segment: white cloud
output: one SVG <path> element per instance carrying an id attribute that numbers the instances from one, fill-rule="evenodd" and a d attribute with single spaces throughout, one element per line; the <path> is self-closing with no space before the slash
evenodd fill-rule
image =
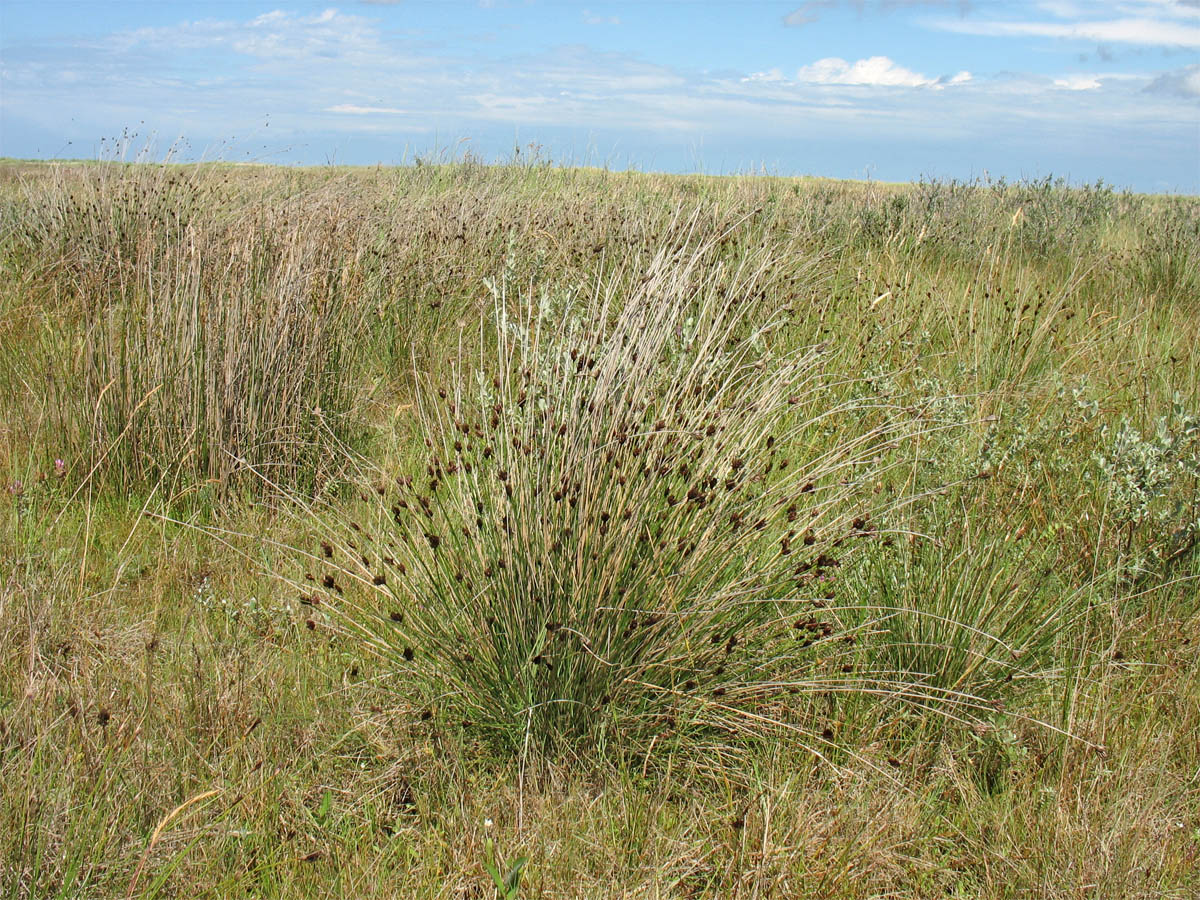
<path id="1" fill-rule="evenodd" d="M 780 69 L 776 67 L 766 71 L 754 73 L 742 79 L 743 82 L 783 83 L 787 81 Z"/>
<path id="2" fill-rule="evenodd" d="M 1088 75 L 1069 75 L 1054 80 L 1053 85 L 1058 88 L 1072 91 L 1091 90 L 1097 89 L 1101 87 L 1101 81 L 1096 77 Z"/>
<path id="3" fill-rule="evenodd" d="M 897 86 L 914 87 L 931 84 L 933 80 L 900 66 L 885 56 L 876 56 L 849 63 L 843 59 L 834 57 L 822 59 L 798 70 L 797 80 L 810 83 L 827 84 Z"/>
<path id="4" fill-rule="evenodd" d="M 402 115 L 406 114 L 406 110 L 389 107 L 364 106 L 349 104 L 340 104 L 324 108 L 324 112 L 355 115 L 374 115 L 378 114 L 387 115 Z"/>
<path id="5" fill-rule="evenodd" d="M 903 67 L 886 56 L 875 56 L 850 63 L 838 57 L 825 58 L 800 68 L 794 80 L 798 83 L 836 85 L 903 87 L 929 87 L 940 88 L 947 85 L 961 85 L 972 79 L 970 72 L 962 71 L 951 77 L 931 78 Z M 748 81 L 771 82 L 786 82 L 782 74 L 777 68 L 749 76 Z"/>

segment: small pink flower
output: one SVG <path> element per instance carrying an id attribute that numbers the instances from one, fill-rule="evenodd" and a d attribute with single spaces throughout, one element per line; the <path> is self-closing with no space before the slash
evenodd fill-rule
<path id="1" fill-rule="evenodd" d="M 55 459 L 54 464 L 54 471 L 56 476 L 61 478 L 66 475 L 66 466 L 64 460 L 60 459 Z"/>
<path id="2" fill-rule="evenodd" d="M 23 493 L 24 487 L 23 482 L 18 479 L 10 483 L 8 487 L 8 492 L 14 496 L 17 496 Z"/>

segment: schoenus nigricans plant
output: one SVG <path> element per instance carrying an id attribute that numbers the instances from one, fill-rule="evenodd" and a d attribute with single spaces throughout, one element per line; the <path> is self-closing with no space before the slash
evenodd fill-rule
<path id="1" fill-rule="evenodd" d="M 712 247 L 699 245 L 661 252 L 634 288 L 617 277 L 574 295 L 517 297 L 498 284 L 478 361 L 456 360 L 443 398 L 434 387 L 418 394 L 418 420 L 434 459 L 460 462 L 428 465 L 440 488 L 425 496 L 407 479 L 396 479 L 397 497 L 363 528 L 400 548 L 371 554 L 387 571 L 362 570 L 335 604 L 341 620 L 405 673 L 396 685 L 417 705 L 435 703 L 456 721 L 466 720 L 514 752 L 528 746 L 554 755 L 610 745 L 650 749 L 662 718 L 670 715 L 680 739 L 726 743 L 730 735 L 771 731 L 776 721 L 763 711 L 816 671 L 818 642 L 806 644 L 807 630 L 791 628 L 810 581 L 836 575 L 845 555 L 819 537 L 846 533 L 852 496 L 862 512 L 861 483 L 903 428 L 881 424 L 865 438 L 842 439 L 833 424 L 860 411 L 828 389 L 821 348 L 794 348 L 777 338 L 784 321 L 758 291 L 774 260 L 765 252 L 718 279 L 703 265 Z M 821 525 L 800 539 L 799 518 Z"/>

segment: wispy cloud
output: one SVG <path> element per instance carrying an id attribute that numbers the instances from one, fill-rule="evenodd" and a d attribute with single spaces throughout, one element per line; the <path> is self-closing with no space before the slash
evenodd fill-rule
<path id="1" fill-rule="evenodd" d="M 607 16 L 594 13 L 585 8 L 582 13 L 582 17 L 585 24 L 592 26 L 609 25 L 616 26 L 621 24 L 621 19 L 617 16 Z"/>
<path id="2" fill-rule="evenodd" d="M 1083 3 L 1072 0 L 1037 0 L 1032 4 L 1015 2 L 998 8 L 1010 14 L 997 16 L 934 20 L 931 24 L 939 30 L 962 34 L 1002 37 L 1030 37 L 1170 48 L 1200 48 L 1200 0 L 1093 0 Z"/>
<path id="3" fill-rule="evenodd" d="M 377 49 L 379 45 L 378 35 L 370 19 L 329 9 L 315 15 L 303 15 L 277 10 L 259 15 L 247 21 L 227 20 L 186 21 L 175 25 L 143 28 L 114 35 L 111 42 L 114 49 L 125 51 L 144 49 L 169 52 L 207 48 L 223 48 L 263 60 L 316 60 L 342 58 L 350 54 Z"/>
<path id="4" fill-rule="evenodd" d="M 325 112 L 354 115 L 406 115 L 406 110 L 391 107 L 365 106 L 350 104 L 338 104 L 324 109 Z"/>
<path id="5" fill-rule="evenodd" d="M 885 13 L 927 6 L 939 8 L 956 7 L 960 15 L 965 15 L 973 9 L 975 0 L 873 0 L 808 0 L 783 17 L 784 25 L 795 27 L 802 26 L 818 22 L 825 11 L 843 7 L 853 8 L 858 14 L 875 13 Z"/>
<path id="6" fill-rule="evenodd" d="M 1179 96 L 1184 98 L 1195 99 L 1200 98 L 1200 65 L 1192 65 L 1181 69 L 1161 74 L 1150 83 L 1146 88 L 1148 92 Z"/>
<path id="7" fill-rule="evenodd" d="M 837 6 L 837 0 L 810 0 L 783 17 L 784 25 L 795 27 L 813 23 L 818 21 L 820 12 Z"/>
<path id="8" fill-rule="evenodd" d="M 1057 38 L 1154 46 L 1200 48 L 1200 27 L 1146 18 L 1124 18 L 1102 21 L 1064 23 L 1052 22 L 971 21 L 956 21 L 948 20 L 938 23 L 937 27 L 942 30 L 965 34 L 1005 37 L 1022 36 Z"/>

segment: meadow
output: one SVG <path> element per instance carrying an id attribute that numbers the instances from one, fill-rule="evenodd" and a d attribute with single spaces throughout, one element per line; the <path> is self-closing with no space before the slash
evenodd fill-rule
<path id="1" fill-rule="evenodd" d="M 466 161 L 371 169 L 209 165 L 0 163 L 0 887 L 3 897 L 694 898 L 1191 898 L 1200 891 L 1200 202 L 1055 181 L 881 184 L 773 177 L 675 176 Z"/>

